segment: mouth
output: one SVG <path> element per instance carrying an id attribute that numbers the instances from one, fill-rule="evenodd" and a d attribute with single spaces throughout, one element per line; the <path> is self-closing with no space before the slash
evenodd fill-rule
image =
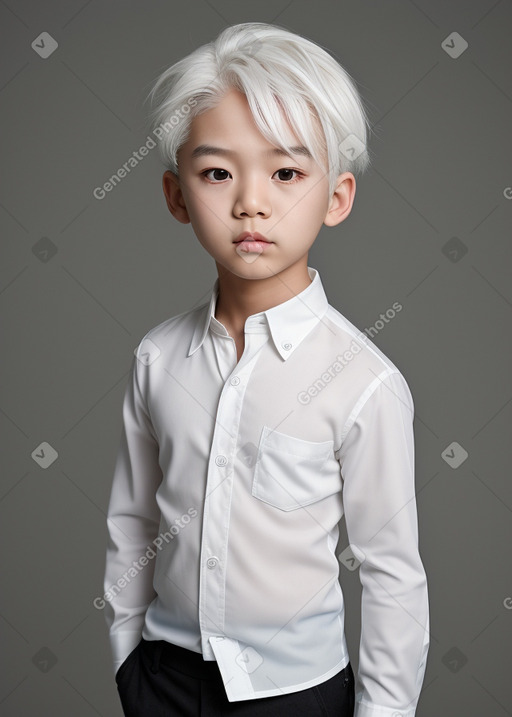
<path id="1" fill-rule="evenodd" d="M 258 255 L 270 250 L 270 247 L 274 244 L 272 242 L 258 232 L 250 232 L 246 231 L 239 235 L 239 236 L 234 242 L 236 246 L 236 252 L 247 261 L 254 261 Z"/>
<path id="2" fill-rule="evenodd" d="M 251 243 L 258 243 L 271 244 L 274 243 L 258 232 L 252 232 L 246 231 L 241 234 L 238 237 L 234 242 L 236 244 L 240 244 L 244 242 Z"/>
<path id="3" fill-rule="evenodd" d="M 270 249 L 274 242 L 269 240 L 258 232 L 253 232 L 245 231 L 239 235 L 237 239 L 233 242 L 237 247 L 236 252 L 245 257 L 248 261 L 248 255 L 254 255 L 253 259 L 257 258 L 258 255 Z"/>

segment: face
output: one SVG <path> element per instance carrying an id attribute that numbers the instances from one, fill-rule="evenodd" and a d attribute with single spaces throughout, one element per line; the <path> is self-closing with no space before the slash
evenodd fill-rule
<path id="1" fill-rule="evenodd" d="M 219 272 L 228 272 L 244 279 L 262 279 L 299 270 L 307 272 L 308 252 L 323 223 L 334 225 L 342 221 L 351 209 L 355 187 L 354 175 L 346 173 L 338 178 L 338 190 L 331 199 L 328 195 L 328 175 L 325 167 L 321 167 L 302 151 L 292 152 L 300 143 L 290 129 L 290 155 L 285 154 L 265 139 L 256 126 L 245 95 L 234 89 L 228 92 L 216 107 L 192 119 L 189 138 L 178 152 L 179 178 L 171 172 L 165 172 L 163 180 L 164 191 L 170 211 L 180 222 L 191 223 L 198 240 L 215 261 Z M 244 232 L 259 232 L 269 243 L 250 241 L 236 243 Z"/>

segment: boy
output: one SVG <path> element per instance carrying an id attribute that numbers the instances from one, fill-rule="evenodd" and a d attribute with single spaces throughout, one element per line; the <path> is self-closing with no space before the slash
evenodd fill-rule
<path id="1" fill-rule="evenodd" d="M 308 252 L 322 225 L 336 226 L 350 214 L 355 194 L 355 174 L 367 167 L 366 115 L 354 84 L 340 65 L 318 45 L 278 27 L 256 22 L 226 28 L 214 42 L 203 46 L 161 74 L 150 95 L 156 106 L 152 118 L 162 137 L 160 148 L 168 169 L 162 179 L 168 209 L 178 221 L 191 224 L 200 243 L 215 260 L 218 275 L 208 301 L 149 330 L 136 349 L 123 406 L 123 428 L 108 511 L 108 543 L 105 579 L 106 614 L 120 698 L 127 717 L 178 715 L 413 717 L 426 668 L 429 621 L 426 577 L 419 554 L 414 483 L 413 401 L 407 383 L 395 365 L 328 302 L 318 272 L 307 264 Z M 343 513 L 352 552 L 361 564 L 362 626 L 357 690 L 344 634 L 344 606 L 335 551 Z"/>

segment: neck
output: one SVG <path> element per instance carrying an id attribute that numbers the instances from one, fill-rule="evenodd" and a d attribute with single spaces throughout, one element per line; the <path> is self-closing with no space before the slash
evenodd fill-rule
<path id="1" fill-rule="evenodd" d="M 235 275 L 217 263 L 219 290 L 215 310 L 215 317 L 222 323 L 237 333 L 243 333 L 245 322 L 248 317 L 266 310 L 285 302 L 292 298 L 309 286 L 312 282 L 307 269 L 307 265 L 289 267 L 288 270 L 264 279 L 246 279 Z"/>

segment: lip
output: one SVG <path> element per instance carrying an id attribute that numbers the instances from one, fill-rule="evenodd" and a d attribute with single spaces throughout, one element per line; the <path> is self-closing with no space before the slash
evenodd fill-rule
<path id="1" fill-rule="evenodd" d="M 268 239 L 264 236 L 257 232 L 253 232 L 245 231 L 238 236 L 234 241 L 234 243 L 238 244 L 246 240 L 259 242 L 263 242 L 269 244 L 273 243 Z"/>

